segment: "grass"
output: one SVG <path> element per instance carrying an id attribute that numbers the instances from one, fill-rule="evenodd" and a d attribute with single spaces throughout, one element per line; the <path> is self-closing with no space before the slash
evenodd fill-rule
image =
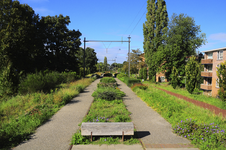
<path id="1" fill-rule="evenodd" d="M 223 104 L 222 100 L 221 100 L 217 98 L 212 97 L 200 94 L 201 95 L 194 94 L 190 94 L 185 88 L 181 88 L 177 87 L 176 89 L 173 89 L 173 87 L 167 83 L 156 84 L 148 82 L 148 81 L 143 82 L 149 85 L 157 87 L 173 92 L 187 97 L 192 99 L 207 103 L 215 106 L 222 109 L 226 110 L 226 106 L 224 105 Z"/>
<path id="2" fill-rule="evenodd" d="M 216 115 L 211 111 L 197 106 L 184 100 L 175 97 L 170 95 L 158 89 L 153 86 L 149 86 L 146 90 L 139 88 L 133 88 L 134 92 L 153 109 L 157 112 L 171 124 L 172 124 L 172 129 L 174 133 L 178 135 L 186 138 L 190 140 L 194 145 L 202 150 L 222 149 L 226 149 L 226 133 L 225 135 L 226 127 L 226 119 L 221 116 Z M 145 82 L 146 84 L 149 82 Z"/>
<path id="3" fill-rule="evenodd" d="M 93 102 L 90 108 L 89 112 L 82 122 L 127 122 L 131 122 L 130 116 L 129 118 L 130 113 L 126 108 L 123 102 L 122 98 L 124 95 L 124 93 L 118 89 L 113 88 L 109 91 L 119 91 L 115 94 L 120 93 L 121 96 L 116 99 L 112 100 L 100 98 L 95 97 Z M 122 144 L 121 137 L 121 136 L 104 136 L 93 137 L 93 142 L 90 141 L 90 137 L 84 136 L 81 135 L 81 131 L 79 130 L 73 135 L 71 144 L 101 144 Z M 123 144 L 134 144 L 139 143 L 139 139 L 132 137 L 134 136 L 125 136 L 125 138 Z M 104 92 L 104 88 L 96 88 L 98 89 L 92 94 L 96 95 L 94 93 L 98 93 L 96 91 L 103 92 Z M 107 92 L 111 88 L 105 88 Z M 79 125 L 81 126 L 82 123 Z"/>
<path id="4" fill-rule="evenodd" d="M 0 149 L 7 149 L 10 147 L 14 147 L 20 143 L 24 140 L 28 139 L 30 134 L 34 133 L 35 129 L 41 125 L 52 116 L 61 108 L 74 97 L 86 87 L 94 80 L 90 78 L 91 79 L 83 79 L 73 82 L 66 84 L 61 84 L 60 88 L 53 90 L 49 93 L 44 93 L 42 92 L 23 95 L 18 95 L 0 103 L 0 122 L 1 120 L 0 129 L 0 141 L 2 142 L 0 145 Z"/>

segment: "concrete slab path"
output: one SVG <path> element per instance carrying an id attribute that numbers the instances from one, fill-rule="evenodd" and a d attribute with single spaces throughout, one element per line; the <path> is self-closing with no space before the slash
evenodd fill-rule
<path id="1" fill-rule="evenodd" d="M 92 93 L 96 90 L 97 86 L 97 83 L 99 83 L 100 79 L 97 79 L 86 88 L 83 93 L 81 93 L 76 97 L 72 99 L 69 103 L 62 108 L 48 121 L 37 129 L 35 134 L 32 135 L 30 140 L 26 141 L 25 141 L 13 149 L 18 150 L 68 150 L 70 146 L 71 139 L 73 135 L 79 128 L 78 124 L 82 122 L 83 117 L 85 117 L 91 105 L 93 100 Z"/>
<path id="2" fill-rule="evenodd" d="M 119 85 L 120 90 L 126 93 L 126 95 L 124 98 L 124 102 L 129 112 L 131 112 L 131 118 L 138 133 L 138 137 L 142 140 L 142 142 L 147 149 L 150 148 L 186 148 L 193 147 L 188 139 L 184 138 L 181 137 L 173 133 L 171 124 L 168 122 L 155 111 L 144 102 L 124 83 L 118 79 L 116 77 L 116 80 Z"/>

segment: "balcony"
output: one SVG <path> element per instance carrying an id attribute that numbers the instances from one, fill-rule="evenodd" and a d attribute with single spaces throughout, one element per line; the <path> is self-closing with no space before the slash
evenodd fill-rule
<path id="1" fill-rule="evenodd" d="M 201 76 L 204 77 L 212 77 L 212 72 L 201 72 Z"/>
<path id="2" fill-rule="evenodd" d="M 213 64 L 213 59 L 202 59 L 201 62 L 201 64 Z"/>
<path id="3" fill-rule="evenodd" d="M 211 92 L 212 88 L 212 85 L 201 84 L 200 88 L 204 90 L 210 90 Z"/>

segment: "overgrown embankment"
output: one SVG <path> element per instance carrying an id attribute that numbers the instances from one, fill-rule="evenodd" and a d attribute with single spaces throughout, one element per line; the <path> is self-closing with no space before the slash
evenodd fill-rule
<path id="1" fill-rule="evenodd" d="M 199 107 L 193 104 L 181 99 L 177 98 L 166 93 L 152 86 L 144 85 L 140 84 L 136 84 L 131 87 L 134 92 L 153 109 L 156 111 L 164 118 L 173 126 L 172 128 L 173 132 L 177 134 L 190 140 L 192 144 L 203 150 L 210 149 L 208 150 L 217 149 L 222 149 L 222 150 L 226 148 L 226 119 L 222 117 L 217 116 L 209 110 Z M 123 75 L 118 75 L 123 82 L 124 80 Z"/>

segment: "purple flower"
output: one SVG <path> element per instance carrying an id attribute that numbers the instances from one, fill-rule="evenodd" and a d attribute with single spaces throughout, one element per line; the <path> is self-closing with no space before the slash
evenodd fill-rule
<path id="1" fill-rule="evenodd" d="M 189 133 L 188 136 L 190 136 Z"/>
<path id="2" fill-rule="evenodd" d="M 106 139 L 105 140 L 106 142 Z"/>
<path id="3" fill-rule="evenodd" d="M 186 138 L 186 135 L 185 136 Z"/>
<path id="4" fill-rule="evenodd" d="M 193 133 L 192 134 L 193 136 Z"/>
<path id="5" fill-rule="evenodd" d="M 206 132 L 208 132 L 207 130 Z"/>
<path id="6" fill-rule="evenodd" d="M 181 124 L 183 122 L 181 119 Z"/>
<path id="7" fill-rule="evenodd" d="M 202 137 L 202 139 L 203 139 L 203 138 Z"/>
<path id="8" fill-rule="evenodd" d="M 224 132 L 224 130 L 221 130 L 221 132 Z"/>

